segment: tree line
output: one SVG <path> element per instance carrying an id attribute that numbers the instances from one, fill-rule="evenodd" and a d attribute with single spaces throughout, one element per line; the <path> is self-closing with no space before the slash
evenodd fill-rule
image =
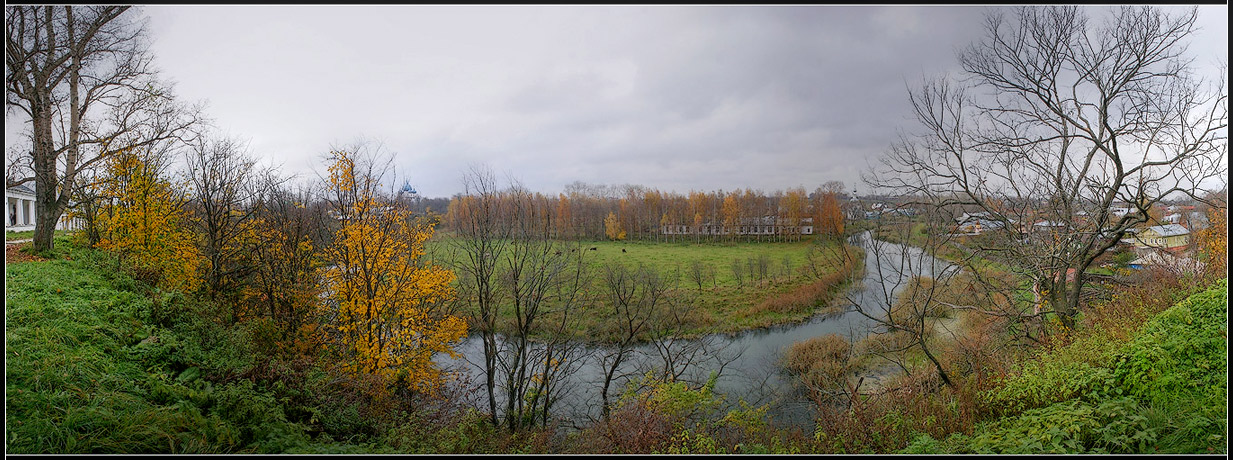
<path id="1" fill-rule="evenodd" d="M 801 186 L 768 193 L 747 188 L 730 191 L 691 191 L 685 194 L 638 185 L 608 186 L 575 182 L 566 186 L 565 191 L 554 196 L 531 192 L 532 198 L 542 206 L 538 213 L 539 218 L 553 223 L 547 229 L 552 237 L 569 240 L 631 240 L 664 242 L 693 241 L 733 241 L 747 239 L 778 241 L 799 241 L 812 234 L 834 237 L 843 235 L 845 218 L 839 202 L 845 198 L 843 182 L 831 181 L 818 187 L 811 193 Z M 470 195 L 463 194 L 452 197 L 443 222 L 445 229 L 455 229 L 457 220 L 454 216 L 467 206 Z M 806 226 L 812 228 L 807 234 L 802 228 Z"/>

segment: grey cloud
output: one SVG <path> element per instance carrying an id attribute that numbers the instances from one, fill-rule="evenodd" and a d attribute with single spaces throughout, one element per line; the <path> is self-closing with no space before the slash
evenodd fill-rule
<path id="1" fill-rule="evenodd" d="M 513 174 L 534 190 L 555 194 L 570 182 L 635 183 L 675 191 L 746 188 L 773 190 L 843 179 L 851 187 L 868 160 L 882 154 L 909 115 L 905 84 L 955 68 L 954 51 L 982 35 L 982 7 L 911 6 L 635 6 L 515 7 L 149 7 L 160 64 L 187 95 L 212 99 L 211 114 L 237 134 L 254 136 L 253 150 L 291 168 L 312 168 L 332 140 L 363 135 L 381 139 L 398 155 L 397 166 L 426 196 L 448 196 L 460 190 L 460 177 L 470 163 L 489 163 L 497 172 Z M 1211 17 L 1224 29 L 1215 31 L 1227 59 L 1227 6 Z"/>

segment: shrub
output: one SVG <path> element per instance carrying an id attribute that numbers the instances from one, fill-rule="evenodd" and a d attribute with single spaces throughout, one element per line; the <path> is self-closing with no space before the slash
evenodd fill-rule
<path id="1" fill-rule="evenodd" d="M 953 453 L 1042 454 L 1132 452 L 1142 452 L 1158 438 L 1157 430 L 1150 426 L 1137 402 L 1127 397 L 1103 401 L 1097 405 L 1075 400 L 1028 411 L 1017 417 L 1007 418 L 979 428 L 973 436 L 948 440 Z"/>
<path id="2" fill-rule="evenodd" d="M 972 436 L 953 435 L 940 445 L 922 437 L 909 446 L 912 452 L 995 453 L 1214 453 L 1227 452 L 1227 280 L 1220 281 L 1201 293 L 1192 296 L 1146 322 L 1126 343 L 1101 334 L 1086 335 L 1023 366 L 1022 372 L 1006 381 L 1003 387 L 988 394 L 995 404 L 1009 406 L 1008 412 L 1027 409 L 1017 416 L 1006 417 L 979 427 Z"/>
<path id="3" fill-rule="evenodd" d="M 853 347 L 846 339 L 837 334 L 828 334 L 792 344 L 785 353 L 785 369 L 800 378 L 805 387 L 815 392 L 843 389 L 847 382 L 847 376 L 854 367 L 854 363 L 850 360 Z"/>
<path id="4" fill-rule="evenodd" d="M 1155 402 L 1166 403 L 1199 395 L 1223 394 L 1227 383 L 1227 280 L 1222 280 L 1211 289 L 1191 297 L 1149 321 L 1128 348 L 1117 356 L 1113 372 L 1119 387 L 1131 395 Z"/>

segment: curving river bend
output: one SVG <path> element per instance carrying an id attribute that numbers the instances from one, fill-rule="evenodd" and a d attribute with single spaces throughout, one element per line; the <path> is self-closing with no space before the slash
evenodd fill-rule
<path id="1" fill-rule="evenodd" d="M 870 234 L 866 232 L 852 237 L 851 242 L 865 248 L 865 276 L 835 300 L 847 306 L 838 313 L 816 316 L 804 322 L 744 331 L 734 334 L 715 334 L 688 341 L 679 341 L 678 347 L 705 349 L 681 375 L 692 381 L 704 381 L 712 371 L 719 371 L 714 391 L 725 396 L 728 405 L 735 408 L 741 399 L 753 405 L 770 404 L 769 414 L 775 423 L 812 427 L 815 406 L 792 385 L 788 375 L 781 370 L 780 361 L 786 348 L 794 343 L 829 334 L 839 334 L 854 342 L 874 331 L 874 323 L 856 310 L 858 304 L 870 311 L 878 311 L 888 295 L 894 297 L 913 275 L 932 276 L 954 266 L 925 254 L 921 249 L 879 241 L 876 250 L 872 250 Z M 601 388 L 603 376 L 600 358 L 609 349 L 599 346 L 590 346 L 580 355 L 572 372 L 564 376 L 562 397 L 554 407 L 555 415 L 583 423 L 599 418 Z M 438 358 L 438 363 L 467 375 L 475 385 L 482 381 L 483 347 L 478 337 L 471 336 L 457 347 L 460 359 Z M 632 357 L 622 364 L 621 371 L 630 375 L 639 375 L 662 363 L 653 343 L 637 346 Z M 616 381 L 612 391 L 619 391 L 624 381 Z"/>

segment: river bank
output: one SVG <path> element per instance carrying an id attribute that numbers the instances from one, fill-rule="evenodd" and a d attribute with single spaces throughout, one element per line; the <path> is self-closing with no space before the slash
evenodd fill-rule
<path id="1" fill-rule="evenodd" d="M 829 334 L 838 334 L 853 342 L 860 340 L 876 330 L 876 324 L 858 311 L 858 306 L 869 312 L 886 303 L 886 297 L 896 295 L 910 277 L 922 274 L 931 275 L 947 265 L 915 248 L 907 248 L 891 243 L 883 243 L 882 252 L 864 250 L 864 274 L 840 295 L 832 312 L 812 315 L 803 321 L 729 333 L 714 333 L 690 340 L 676 340 L 671 343 L 644 343 L 634 347 L 626 361 L 618 369 L 621 384 L 663 367 L 674 356 L 689 355 L 691 361 L 681 364 L 680 378 L 693 382 L 702 382 L 714 371 L 719 371 L 714 392 L 725 395 L 728 405 L 735 407 L 742 401 L 752 405 L 768 404 L 770 418 L 779 424 L 812 426 L 814 403 L 793 385 L 793 379 L 781 367 L 784 350 L 793 343 Z M 573 367 L 561 375 L 564 380 L 558 415 L 580 425 L 599 418 L 600 384 L 604 379 L 604 359 L 617 351 L 609 346 L 579 343 L 568 360 Z M 441 358 L 438 362 L 466 376 L 463 380 L 481 382 L 484 359 L 483 345 L 477 337 L 470 337 L 457 347 L 459 358 Z M 866 232 L 854 237 L 852 242 L 867 245 L 871 236 Z M 891 257 L 891 252 L 908 254 L 908 258 Z"/>

